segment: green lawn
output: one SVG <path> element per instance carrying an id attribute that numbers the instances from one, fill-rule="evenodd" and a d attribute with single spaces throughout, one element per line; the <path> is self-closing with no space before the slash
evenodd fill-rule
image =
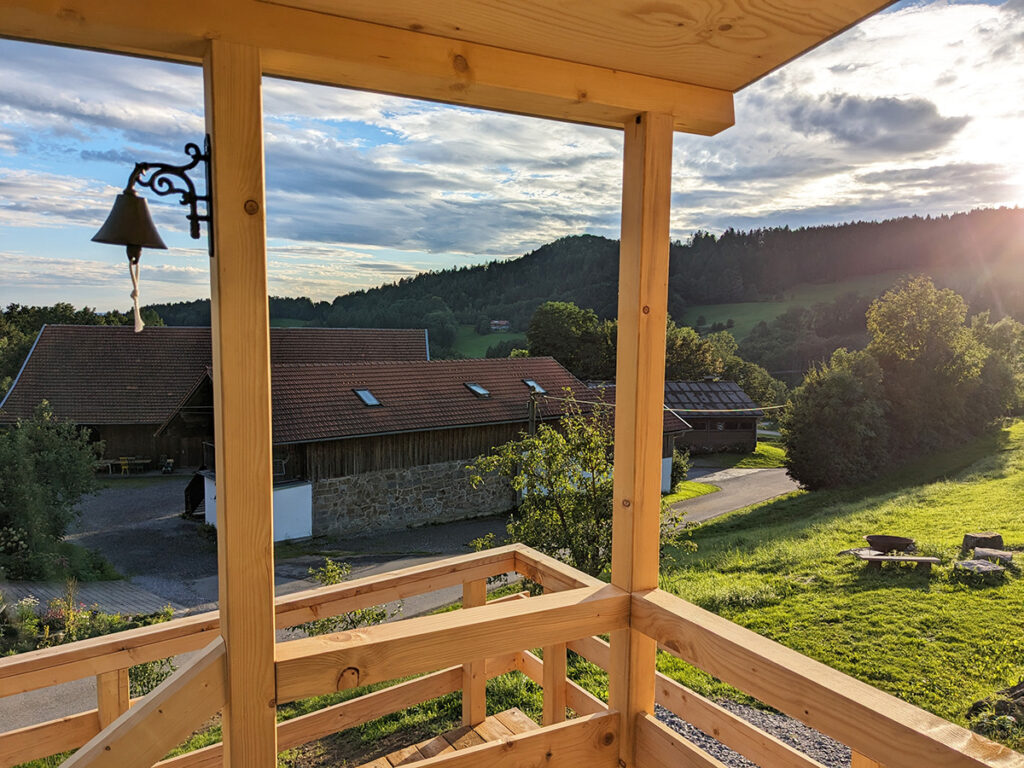
<path id="1" fill-rule="evenodd" d="M 980 530 L 1001 531 L 1009 548 L 1024 548 L 1024 523 L 1020 503 L 1024 487 L 1024 422 L 863 488 L 841 492 L 800 492 L 720 518 L 692 531 L 697 552 L 670 551 L 663 563 L 662 587 L 775 640 L 948 719 L 965 725 L 968 705 L 1024 678 L 1024 584 L 1017 565 L 999 583 L 961 577 L 953 568 L 964 532 Z M 907 566 L 886 566 L 876 573 L 852 557 L 836 555 L 840 550 L 863 545 L 862 537 L 870 532 L 914 536 L 920 550 L 943 560 L 930 574 Z M 723 684 L 667 655 L 658 666 L 687 684 L 710 694 L 729 693 Z M 1024 744 L 1024 728 L 1002 739 L 1019 750 Z"/>
<path id="2" fill-rule="evenodd" d="M 467 357 L 474 358 L 483 358 L 488 348 L 493 345 L 503 341 L 521 341 L 525 343 L 525 333 L 519 332 L 497 333 L 482 335 L 476 333 L 474 326 L 470 325 L 460 325 L 458 331 L 454 345 L 454 349 Z"/>
<path id="3" fill-rule="evenodd" d="M 693 459 L 693 466 L 723 468 L 780 468 L 785 466 L 785 450 L 779 445 L 763 441 L 759 441 L 754 452 L 745 454 L 731 453 L 694 454 Z"/>
<path id="4" fill-rule="evenodd" d="M 662 499 L 663 503 L 672 504 L 689 499 L 694 498 L 716 492 L 721 490 L 718 486 L 694 481 L 684 481 L 677 485 L 673 493 L 663 496 Z"/>

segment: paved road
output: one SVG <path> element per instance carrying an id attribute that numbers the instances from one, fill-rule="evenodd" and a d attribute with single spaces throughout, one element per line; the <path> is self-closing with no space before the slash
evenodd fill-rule
<path id="1" fill-rule="evenodd" d="M 744 507 L 798 490 L 798 484 L 787 476 L 785 469 L 743 469 L 703 470 L 695 467 L 689 474 L 689 479 L 711 484 L 722 488 L 718 492 L 673 504 L 672 510 L 684 513 L 686 522 L 698 523 L 706 521 Z"/>

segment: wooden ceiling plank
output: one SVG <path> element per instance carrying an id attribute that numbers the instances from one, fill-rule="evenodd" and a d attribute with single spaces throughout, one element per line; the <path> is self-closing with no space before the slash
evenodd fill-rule
<path id="1" fill-rule="evenodd" d="M 1 0 L 0 5 L 0 36 L 199 64 L 210 38 L 260 48 L 264 74 L 286 78 L 619 129 L 636 112 L 654 111 L 672 114 L 675 130 L 711 136 L 733 124 L 734 116 L 730 92 L 445 38 L 250 0 L 191 0 L 138 2 L 134 0 L 71 0 L 61 6 L 45 0 Z"/>

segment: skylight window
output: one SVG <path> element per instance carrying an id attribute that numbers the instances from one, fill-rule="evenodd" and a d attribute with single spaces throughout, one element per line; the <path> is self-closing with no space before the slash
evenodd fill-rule
<path id="1" fill-rule="evenodd" d="M 541 394 L 546 394 L 546 390 L 533 379 L 523 379 L 523 381 L 534 393 Z"/>
<path id="2" fill-rule="evenodd" d="M 366 406 L 381 406 L 380 401 L 373 395 L 369 389 L 354 389 L 353 391 Z"/>
<path id="3" fill-rule="evenodd" d="M 490 392 L 482 386 L 474 382 L 464 382 L 464 384 L 475 396 L 482 398 L 490 398 Z"/>

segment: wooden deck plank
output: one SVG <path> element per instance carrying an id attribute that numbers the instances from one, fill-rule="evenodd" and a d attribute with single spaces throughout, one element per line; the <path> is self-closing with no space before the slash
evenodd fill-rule
<path id="1" fill-rule="evenodd" d="M 517 708 L 513 708 L 503 712 L 497 713 L 494 717 L 503 725 L 510 729 L 516 735 L 539 729 L 539 725 Z"/>
<path id="2" fill-rule="evenodd" d="M 474 731 L 486 742 L 498 741 L 506 737 L 514 735 L 513 731 L 503 724 L 495 716 L 490 716 L 474 727 Z"/>
<path id="3" fill-rule="evenodd" d="M 415 744 L 395 751 L 386 756 L 387 763 L 391 766 L 396 766 L 407 765 L 418 761 L 424 759 L 424 756 Z"/>
<path id="4" fill-rule="evenodd" d="M 444 738 L 455 750 L 459 750 L 485 743 L 484 739 L 474 731 L 471 725 L 465 725 L 443 734 Z"/>
<path id="5" fill-rule="evenodd" d="M 445 739 L 443 735 L 439 735 L 417 745 L 421 754 L 426 758 L 433 757 L 437 755 L 454 752 L 455 748 Z"/>

